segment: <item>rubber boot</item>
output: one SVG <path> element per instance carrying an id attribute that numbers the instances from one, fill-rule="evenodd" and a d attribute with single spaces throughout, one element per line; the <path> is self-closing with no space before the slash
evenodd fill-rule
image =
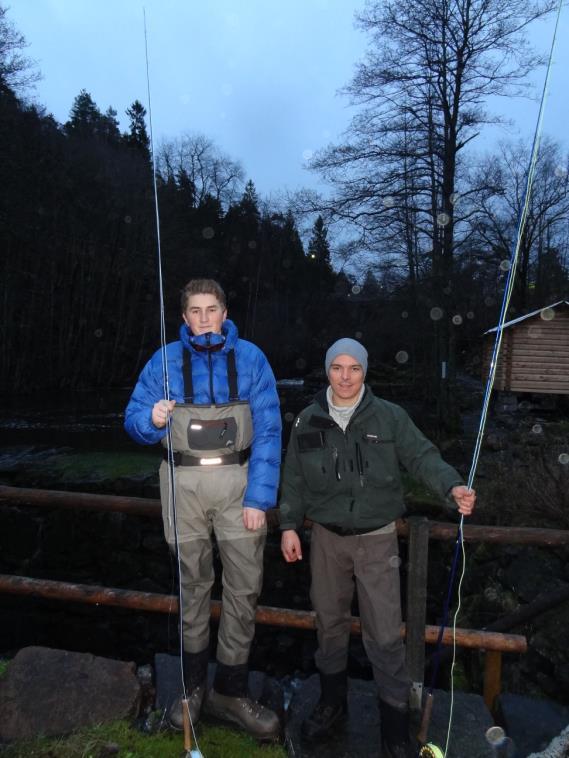
<path id="1" fill-rule="evenodd" d="M 381 735 L 381 754 L 382 758 L 413 758 L 409 736 L 409 711 L 407 705 L 402 705 L 399 709 L 379 699 Z"/>
<path id="2" fill-rule="evenodd" d="M 184 651 L 182 661 L 183 661 L 184 679 L 188 701 L 188 706 L 191 723 L 195 725 L 199 720 L 202 706 L 207 688 L 207 670 L 209 658 L 209 648 L 197 653 L 188 653 Z M 183 694 L 174 701 L 169 710 L 168 716 L 170 724 L 175 730 L 183 730 Z"/>
<path id="3" fill-rule="evenodd" d="M 246 664 L 230 666 L 218 662 L 213 686 L 208 695 L 205 708 L 208 715 L 226 722 L 235 724 L 257 739 L 262 740 L 272 740 L 278 738 L 280 731 L 280 723 L 276 713 L 248 697 L 248 668 Z"/>
<path id="4" fill-rule="evenodd" d="M 333 674 L 319 673 L 321 690 L 320 698 L 311 714 L 302 722 L 301 729 L 302 735 L 307 739 L 313 741 L 322 737 L 328 733 L 332 726 L 342 719 L 347 714 L 347 669 Z"/>

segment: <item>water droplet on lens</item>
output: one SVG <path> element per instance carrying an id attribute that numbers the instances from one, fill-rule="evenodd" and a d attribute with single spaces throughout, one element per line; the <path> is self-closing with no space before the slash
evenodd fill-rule
<path id="1" fill-rule="evenodd" d="M 440 320 L 443 316 L 444 314 L 443 310 L 439 307 L 433 307 L 430 312 L 430 318 L 435 321 L 436 321 Z"/>
<path id="2" fill-rule="evenodd" d="M 474 315 L 475 315 L 473 311 L 468 311 L 466 315 L 467 319 L 471 320 L 474 319 Z"/>
<path id="3" fill-rule="evenodd" d="M 124 217 L 124 221 L 126 224 L 130 224 L 132 221 L 132 217 L 129 215 L 128 215 Z"/>
<path id="4" fill-rule="evenodd" d="M 391 208 L 395 206 L 395 201 L 393 197 L 391 196 L 387 196 L 382 199 L 383 206 L 387 208 Z"/>
<path id="5" fill-rule="evenodd" d="M 359 294 L 361 291 L 361 287 L 358 285 L 353 285 L 352 288 L 352 293 L 355 294 Z"/>
<path id="6" fill-rule="evenodd" d="M 550 321 L 554 319 L 555 317 L 555 311 L 551 308 L 545 308 L 545 309 L 541 311 L 540 316 L 542 320 L 546 321 Z"/>
<path id="7" fill-rule="evenodd" d="M 534 424 L 532 427 L 532 433 L 537 434 L 541 434 L 543 430 L 541 425 L 539 424 Z"/>
<path id="8" fill-rule="evenodd" d="M 489 307 L 493 306 L 495 303 L 495 302 L 494 298 L 490 297 L 486 297 L 484 301 L 484 304 Z"/>
<path id="9" fill-rule="evenodd" d="M 452 323 L 457 326 L 462 324 L 463 323 L 463 319 L 461 315 L 459 314 L 457 314 L 452 317 Z"/>
<path id="10" fill-rule="evenodd" d="M 450 221 L 450 216 L 446 213 L 442 212 L 437 215 L 437 224 L 440 226 L 447 226 Z"/>
<path id="11" fill-rule="evenodd" d="M 568 465 L 569 463 L 569 454 L 567 453 L 562 453 L 561 455 L 560 453 L 558 460 L 560 464 L 564 465 Z"/>
<path id="12" fill-rule="evenodd" d="M 395 357 L 396 361 L 401 364 L 405 363 L 409 360 L 409 356 L 407 352 L 403 350 L 399 351 L 398 351 Z"/>
<path id="13" fill-rule="evenodd" d="M 453 205 L 457 203 L 460 198 L 460 194 L 456 192 L 450 195 L 450 201 Z"/>
<path id="14" fill-rule="evenodd" d="M 389 558 L 389 565 L 394 568 L 398 568 L 400 567 L 402 562 L 399 556 L 397 555 L 396 555 Z"/>
<path id="15" fill-rule="evenodd" d="M 290 422 L 292 422 L 294 419 L 294 415 L 292 412 L 288 412 L 284 414 L 284 417 L 285 421 Z"/>
<path id="16" fill-rule="evenodd" d="M 103 334 L 103 333 L 102 329 L 99 328 L 94 331 L 94 336 L 97 338 L 101 338 Z"/>
<path id="17" fill-rule="evenodd" d="M 559 165 L 554 169 L 555 176 L 562 178 L 566 176 L 568 172 L 566 167 Z"/>
<path id="18" fill-rule="evenodd" d="M 540 338 L 542 335 L 542 330 L 540 326 L 536 325 L 530 325 L 528 328 L 528 334 L 530 338 L 535 339 Z"/>
<path id="19" fill-rule="evenodd" d="M 500 270 L 505 272 L 510 270 L 511 266 L 511 265 L 510 261 L 505 259 L 500 262 L 499 266 Z"/>
<path id="20" fill-rule="evenodd" d="M 401 314 L 401 318 L 406 319 L 409 317 L 408 311 L 403 311 Z"/>
<path id="21" fill-rule="evenodd" d="M 254 240 L 250 240 L 248 243 L 248 248 L 252 250 L 257 248 L 257 242 Z"/>
<path id="22" fill-rule="evenodd" d="M 202 233 L 202 235 L 204 239 L 211 239 L 215 236 L 215 232 L 213 228 L 208 226 L 208 227 L 203 228 Z"/>
<path id="23" fill-rule="evenodd" d="M 359 340 L 362 338 L 363 334 L 361 331 L 356 331 L 355 333 L 355 337 L 358 341 Z"/>

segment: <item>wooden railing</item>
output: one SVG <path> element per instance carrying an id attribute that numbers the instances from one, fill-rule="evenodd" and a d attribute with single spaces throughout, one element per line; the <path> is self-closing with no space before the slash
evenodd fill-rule
<path id="1" fill-rule="evenodd" d="M 406 639 L 408 669 L 412 680 L 411 706 L 420 707 L 425 666 L 425 644 L 435 644 L 440 627 L 426 625 L 426 607 L 429 539 L 456 540 L 457 526 L 453 524 L 432 522 L 420 516 L 397 522 L 398 535 L 409 540 L 409 563 L 407 586 L 407 607 L 406 624 L 402 625 L 401 633 Z M 6 575 L 0 575 L 0 592 L 5 593 L 121 607 L 154 612 L 177 612 L 178 602 L 175 596 Z M 62 508 L 117 512 L 136 516 L 161 517 L 161 508 L 159 500 L 129 497 L 18 488 L 0 485 L 0 505 L 41 508 Z M 454 640 L 457 646 L 485 651 L 484 698 L 490 709 L 501 688 L 501 653 L 526 653 L 527 642 L 524 636 L 504 633 L 506 628 L 479 630 L 457 628 Z M 569 544 L 569 531 L 541 529 L 465 525 L 463 531 L 464 542 L 481 541 L 493 543 L 555 546 Z M 303 629 L 315 629 L 315 616 L 313 612 L 262 606 L 257 608 L 256 623 Z M 569 593 L 562 591 L 511 615 L 509 624 L 519 623 L 568 598 Z M 442 638 L 443 645 L 453 645 L 453 631 L 447 627 Z M 359 618 L 353 617 L 351 630 L 353 634 L 361 634 Z M 217 618 L 220 612 L 220 601 L 213 601 L 211 607 L 212 617 Z M 269 526 L 276 526 L 279 514 L 270 510 Z"/>

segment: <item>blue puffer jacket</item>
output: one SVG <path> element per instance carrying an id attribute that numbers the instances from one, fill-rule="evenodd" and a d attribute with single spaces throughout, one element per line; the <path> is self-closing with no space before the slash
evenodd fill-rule
<path id="1" fill-rule="evenodd" d="M 275 506 L 280 468 L 281 446 L 281 427 L 280 406 L 273 373 L 263 352 L 252 343 L 238 338 L 237 328 L 231 320 L 225 320 L 222 326 L 222 335 L 213 334 L 193 336 L 185 323 L 180 327 L 180 341 L 168 344 L 166 348 L 170 393 L 170 398 L 179 402 L 184 402 L 184 386 L 182 370 L 184 348 L 192 351 L 192 373 L 195 404 L 209 404 L 214 401 L 210 394 L 210 379 L 208 361 L 211 357 L 213 390 L 215 403 L 229 402 L 229 391 L 227 377 L 227 353 L 233 348 L 235 352 L 239 398 L 250 402 L 253 424 L 253 438 L 251 456 L 249 460 L 248 481 L 243 506 L 266 510 Z M 125 429 L 136 442 L 143 444 L 156 444 L 166 435 L 166 429 L 155 427 L 151 419 L 152 406 L 164 396 L 162 362 L 162 351 L 158 350 L 143 369 L 127 406 L 125 416 Z M 211 351 L 200 351 L 193 348 L 196 344 L 205 346 L 208 337 L 212 345 L 223 343 L 222 349 Z"/>

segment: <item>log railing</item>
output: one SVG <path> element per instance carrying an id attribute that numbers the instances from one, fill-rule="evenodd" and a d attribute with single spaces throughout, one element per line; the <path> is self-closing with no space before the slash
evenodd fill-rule
<path id="1" fill-rule="evenodd" d="M 435 644 L 440 628 L 425 624 L 429 540 L 455 540 L 457 533 L 457 525 L 429 521 L 425 518 L 415 517 L 397 523 L 398 535 L 409 540 L 409 564 L 407 590 L 407 624 L 402 626 L 401 633 L 407 643 L 407 661 L 412 682 L 412 705 L 419 707 L 422 695 L 425 660 L 425 643 Z M 128 608 L 154 612 L 171 612 L 177 610 L 177 598 L 173 596 L 120 589 L 42 580 L 24 577 L 0 575 L 0 593 L 22 595 Z M 0 485 L 0 505 L 41 508 L 59 508 L 119 512 L 134 516 L 161 517 L 160 500 L 131 497 L 18 488 Z M 501 653 L 522 653 L 528 651 L 525 636 L 504 633 L 500 631 L 456 629 L 455 637 L 456 646 L 485 650 L 484 698 L 490 709 L 500 691 Z M 464 542 L 479 541 L 493 543 L 556 546 L 569 544 L 569 531 L 559 530 L 471 525 L 463 526 Z M 261 606 L 257 609 L 256 623 L 304 629 L 315 629 L 315 617 L 312 612 Z M 443 645 L 453 644 L 453 631 L 448 627 L 443 634 Z M 212 601 L 212 618 L 218 618 L 220 610 L 220 601 Z M 276 526 L 279 518 L 275 511 L 269 511 L 269 525 Z M 352 634 L 361 634 L 359 620 L 352 618 Z M 561 602 L 565 597 L 555 598 L 555 602 Z"/>

